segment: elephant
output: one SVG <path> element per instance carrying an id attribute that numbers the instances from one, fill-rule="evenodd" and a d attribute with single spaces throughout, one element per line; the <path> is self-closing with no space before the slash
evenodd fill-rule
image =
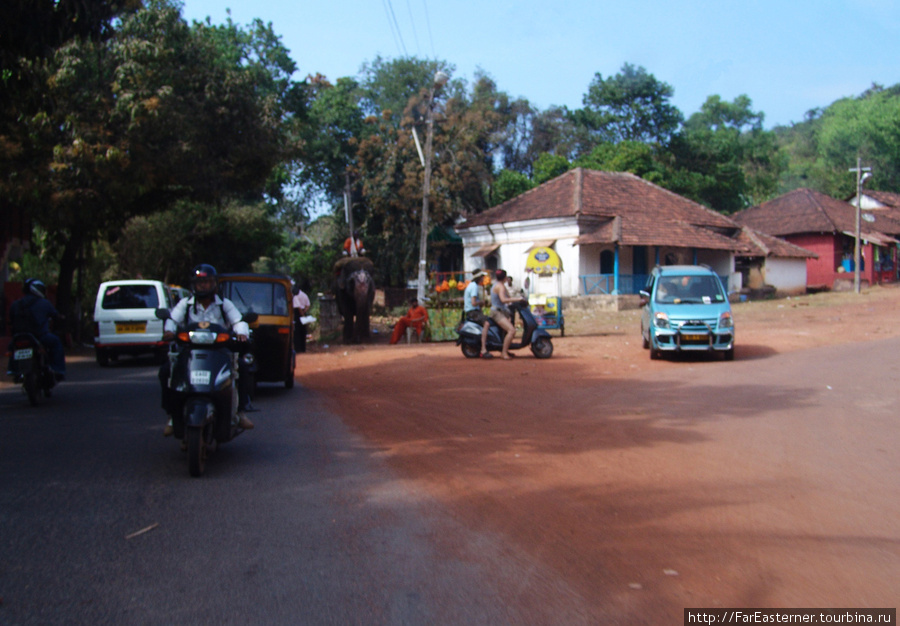
<path id="1" fill-rule="evenodd" d="M 339 312 L 343 318 L 343 343 L 358 343 L 370 337 L 370 315 L 375 293 L 373 276 L 374 266 L 370 259 L 363 257 L 346 257 L 337 261 L 334 267 L 335 282 L 334 290 Z"/>

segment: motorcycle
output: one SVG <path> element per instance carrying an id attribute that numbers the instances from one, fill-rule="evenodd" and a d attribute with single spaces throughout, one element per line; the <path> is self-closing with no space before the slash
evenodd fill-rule
<path id="1" fill-rule="evenodd" d="M 51 395 L 51 389 L 56 385 L 56 378 L 49 366 L 49 360 L 46 348 L 42 345 L 36 336 L 30 333 L 15 333 L 12 339 L 8 375 L 12 376 L 15 384 L 22 384 L 31 405 L 37 406 L 42 395 L 48 399 Z"/>
<path id="2" fill-rule="evenodd" d="M 513 324 L 518 314 L 523 323 L 521 339 L 512 341 L 509 349 L 514 350 L 529 347 L 536 358 L 545 359 L 552 357 L 553 349 L 551 337 L 547 331 L 540 328 L 525 299 L 508 304 L 509 309 L 513 312 Z M 468 358 L 476 358 L 480 357 L 482 326 L 465 319 L 457 328 L 458 338 L 456 343 L 460 346 L 464 356 Z M 503 339 L 506 333 L 491 319 L 487 337 L 486 346 L 488 351 L 502 351 Z"/>
<path id="3" fill-rule="evenodd" d="M 182 441 L 188 457 L 188 468 L 191 476 L 201 476 L 204 472 L 208 458 L 218 444 L 229 442 L 244 431 L 238 424 L 238 359 L 245 358 L 250 365 L 253 357 L 246 344 L 242 345 L 226 327 L 206 322 L 188 324 L 179 329 L 168 356 L 170 365 L 168 386 L 175 394 L 177 407 L 172 416 L 173 435 Z M 158 309 L 155 314 L 161 319 L 168 319 L 171 313 L 166 309 Z M 255 314 L 245 314 L 244 320 L 252 323 L 256 318 Z"/>

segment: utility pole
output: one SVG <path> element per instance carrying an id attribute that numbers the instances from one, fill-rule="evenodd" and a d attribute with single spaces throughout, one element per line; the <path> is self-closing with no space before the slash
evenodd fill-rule
<path id="1" fill-rule="evenodd" d="M 857 166 L 848 170 L 856 173 L 856 199 L 855 222 L 854 266 L 854 290 L 858 295 L 861 291 L 860 276 L 861 249 L 860 245 L 861 231 L 861 191 L 864 180 L 871 176 L 871 167 L 862 168 L 861 163 L 861 157 L 857 156 Z"/>
<path id="2" fill-rule="evenodd" d="M 431 183 L 432 156 L 433 148 L 434 102 L 435 94 L 445 85 L 449 78 L 444 72 L 439 71 L 435 74 L 433 84 L 429 92 L 426 114 L 426 139 L 424 159 L 423 201 L 422 206 L 419 257 L 417 284 L 417 298 L 420 304 L 424 304 L 425 289 L 427 282 L 426 270 L 427 266 L 427 247 L 428 225 L 429 199 Z"/>

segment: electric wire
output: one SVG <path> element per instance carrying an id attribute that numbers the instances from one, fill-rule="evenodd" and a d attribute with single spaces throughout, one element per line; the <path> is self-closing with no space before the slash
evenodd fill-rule
<path id="1" fill-rule="evenodd" d="M 431 30 L 430 21 L 427 4 L 427 0 L 422 0 L 425 16 L 426 25 L 432 54 L 432 58 L 436 59 L 437 56 L 435 52 L 434 43 L 432 34 Z"/>
<path id="2" fill-rule="evenodd" d="M 410 20 L 410 22 L 413 32 L 417 54 L 421 55 L 421 47 L 419 43 L 417 32 L 410 2 L 410 0 L 406 0 L 406 2 Z"/>
<path id="3" fill-rule="evenodd" d="M 396 30 L 395 44 L 398 38 L 404 57 L 408 57 L 408 55 L 404 41 L 398 25 L 392 5 L 391 0 L 383 0 L 383 3 L 388 14 L 388 19 L 392 29 L 392 33 Z"/>

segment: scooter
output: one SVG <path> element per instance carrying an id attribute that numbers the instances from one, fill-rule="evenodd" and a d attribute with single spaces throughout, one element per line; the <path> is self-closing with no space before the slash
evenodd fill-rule
<path id="1" fill-rule="evenodd" d="M 191 476 L 198 477 L 204 473 L 207 459 L 218 444 L 229 442 L 244 431 L 238 424 L 238 358 L 252 359 L 252 353 L 244 349 L 228 329 L 220 325 L 201 322 L 186 325 L 178 331 L 168 356 L 170 365 L 169 388 L 176 393 L 176 408 L 172 416 L 173 433 L 176 439 L 182 440 L 188 456 L 188 468 Z M 171 313 L 166 309 L 157 309 L 156 316 L 167 320 Z M 245 314 L 245 321 L 255 321 Z"/>
<path id="2" fill-rule="evenodd" d="M 545 359 L 552 357 L 553 349 L 551 337 L 547 331 L 540 328 L 525 299 L 508 304 L 509 309 L 513 312 L 513 320 L 515 324 L 515 315 L 519 315 L 523 323 L 522 335 L 520 340 L 512 342 L 509 349 L 514 350 L 529 347 L 536 358 Z M 482 326 L 465 319 L 457 328 L 458 338 L 456 343 L 460 346 L 464 356 L 468 358 L 479 358 L 481 349 Z M 502 351 L 503 339 L 506 333 L 491 319 L 486 342 L 487 351 Z"/>
<path id="3" fill-rule="evenodd" d="M 30 333 L 18 333 L 13 336 L 10 348 L 9 370 L 8 375 L 12 376 L 16 384 L 22 384 L 31 405 L 37 406 L 42 395 L 46 398 L 51 397 L 51 389 L 56 385 L 56 378 L 49 366 L 49 360 L 46 348 L 42 345 L 36 336 Z"/>

